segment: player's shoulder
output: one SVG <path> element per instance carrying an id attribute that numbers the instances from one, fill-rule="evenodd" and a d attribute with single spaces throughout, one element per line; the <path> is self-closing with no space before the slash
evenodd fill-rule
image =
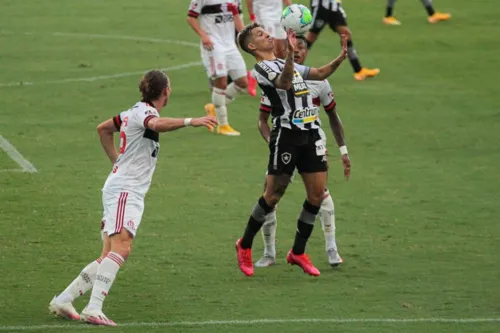
<path id="1" fill-rule="evenodd" d="M 130 109 L 131 113 L 146 116 L 151 116 L 149 115 L 157 116 L 159 115 L 158 111 L 150 104 L 146 102 L 142 101 L 138 102 Z"/>

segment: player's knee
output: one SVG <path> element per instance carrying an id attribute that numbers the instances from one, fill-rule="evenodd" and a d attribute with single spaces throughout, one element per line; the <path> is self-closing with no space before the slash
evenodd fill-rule
<path id="1" fill-rule="evenodd" d="M 113 248 L 112 251 L 119 254 L 121 256 L 126 260 L 129 255 L 130 255 L 131 251 L 131 242 L 125 241 L 121 241 L 123 242 L 117 242 Z"/>
<path id="2" fill-rule="evenodd" d="M 307 201 L 313 205 L 316 206 L 321 206 L 321 204 L 324 199 L 324 192 L 322 191 L 313 191 L 312 193 L 308 193 L 307 196 Z"/>
<path id="3" fill-rule="evenodd" d="M 235 81 L 235 83 L 237 90 L 242 91 L 244 91 L 248 86 L 248 78 L 247 80 L 246 76 Z"/>

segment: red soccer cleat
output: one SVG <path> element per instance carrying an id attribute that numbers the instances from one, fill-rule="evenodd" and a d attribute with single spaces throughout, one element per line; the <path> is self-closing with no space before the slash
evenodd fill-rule
<path id="1" fill-rule="evenodd" d="M 243 249 L 240 245 L 241 239 L 238 239 L 235 246 L 237 254 L 237 258 L 239 267 L 242 272 L 247 276 L 253 276 L 254 272 L 254 270 L 252 258 L 252 249 Z"/>
<path id="2" fill-rule="evenodd" d="M 248 85 L 247 89 L 250 96 L 255 97 L 256 95 L 257 80 L 254 77 L 251 72 L 252 71 L 248 71 L 247 74 Z"/>
<path id="3" fill-rule="evenodd" d="M 286 258 L 288 263 L 292 265 L 297 265 L 301 267 L 304 271 L 306 273 L 313 276 L 318 276 L 320 275 L 320 271 L 314 266 L 310 260 L 310 258 L 305 253 L 300 255 L 298 255 L 294 254 L 291 249 L 288 253 Z"/>

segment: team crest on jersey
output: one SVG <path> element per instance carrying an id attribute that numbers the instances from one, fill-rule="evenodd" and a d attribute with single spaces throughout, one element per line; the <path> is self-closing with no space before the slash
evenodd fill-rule
<path id="1" fill-rule="evenodd" d="M 314 107 L 316 108 L 308 108 L 304 109 L 296 110 L 293 112 L 292 121 L 294 124 L 305 124 L 310 123 L 318 119 L 318 108 Z"/>
<path id="2" fill-rule="evenodd" d="M 282 153 L 281 156 L 282 162 L 286 165 L 290 163 L 292 156 L 290 153 L 286 152 L 284 153 Z"/>
<path id="3" fill-rule="evenodd" d="M 309 90 L 307 85 L 298 71 L 294 71 L 294 76 L 292 82 L 292 86 L 295 96 L 298 96 L 309 93 Z"/>

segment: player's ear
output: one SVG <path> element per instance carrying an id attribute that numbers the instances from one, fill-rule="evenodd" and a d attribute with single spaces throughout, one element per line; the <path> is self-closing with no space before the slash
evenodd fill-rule
<path id="1" fill-rule="evenodd" d="M 247 47 L 250 52 L 253 53 L 254 53 L 257 48 L 256 47 L 252 42 L 249 42 Z"/>

